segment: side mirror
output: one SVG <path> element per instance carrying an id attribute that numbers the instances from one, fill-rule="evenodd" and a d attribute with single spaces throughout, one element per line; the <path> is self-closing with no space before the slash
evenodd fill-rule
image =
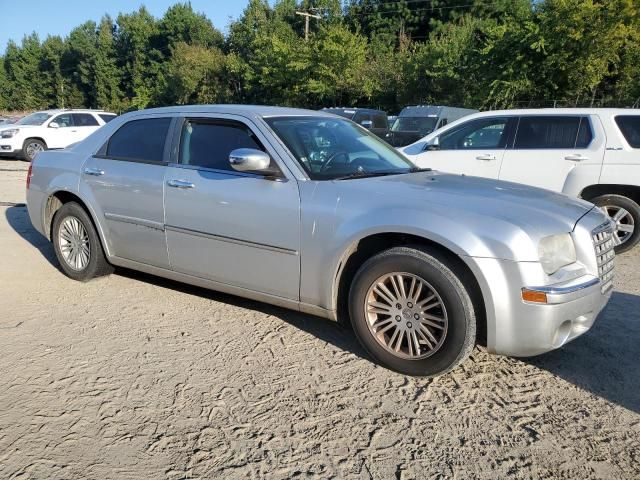
<path id="1" fill-rule="evenodd" d="M 58 123 L 56 122 L 50 122 L 48 126 L 49 128 L 53 128 L 56 129 L 60 127 Z"/>
<path id="2" fill-rule="evenodd" d="M 439 141 L 438 137 L 436 137 L 429 142 L 425 145 L 423 150 L 426 151 L 435 151 L 440 150 Z"/>
<path id="3" fill-rule="evenodd" d="M 373 123 L 372 120 L 364 120 L 360 122 L 360 125 L 369 130 L 373 127 Z"/>
<path id="4" fill-rule="evenodd" d="M 241 148 L 232 151 L 229 155 L 229 162 L 233 169 L 240 172 L 248 172 L 270 174 L 274 173 L 270 166 L 271 160 L 268 154 L 259 150 L 247 148 Z"/>

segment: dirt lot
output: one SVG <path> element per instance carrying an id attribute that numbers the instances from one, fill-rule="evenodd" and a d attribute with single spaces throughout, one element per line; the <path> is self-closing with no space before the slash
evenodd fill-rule
<path id="1" fill-rule="evenodd" d="M 348 478 L 497 478 L 638 479 L 640 468 L 640 249 L 617 259 L 617 285 L 611 302 L 591 332 L 557 352 L 525 360 L 492 356 L 478 349 L 461 369 L 432 381 L 398 376 L 371 363 L 350 331 L 324 320 L 128 271 L 84 284 L 71 281 L 57 270 L 52 247 L 31 228 L 24 203 L 25 163 L 0 160 L 0 408 L 0 478 L 69 479 L 135 479 L 343 477 Z"/>

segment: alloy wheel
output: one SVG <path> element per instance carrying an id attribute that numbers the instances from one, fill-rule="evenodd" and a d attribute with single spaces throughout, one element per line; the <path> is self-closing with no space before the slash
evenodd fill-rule
<path id="1" fill-rule="evenodd" d="M 64 220 L 60 226 L 58 236 L 60 251 L 64 260 L 69 267 L 77 271 L 80 271 L 86 268 L 90 260 L 91 250 L 88 234 L 81 222 L 75 217 L 69 216 Z"/>
<path id="2" fill-rule="evenodd" d="M 620 206 L 612 205 L 606 205 L 602 207 L 606 213 L 616 224 L 616 244 L 619 245 L 623 244 L 631 238 L 635 230 L 635 224 L 634 219 L 630 212 Z"/>
<path id="3" fill-rule="evenodd" d="M 418 360 L 431 356 L 440 349 L 446 337 L 448 326 L 448 320 L 446 308 L 439 294 L 428 282 L 417 276 L 409 273 L 393 272 L 380 277 L 371 285 L 366 296 L 365 311 L 369 330 L 378 343 L 388 351 L 399 357 L 412 360 Z"/>

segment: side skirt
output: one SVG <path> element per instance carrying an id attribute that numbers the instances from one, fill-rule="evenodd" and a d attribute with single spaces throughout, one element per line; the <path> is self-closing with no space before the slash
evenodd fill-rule
<path id="1" fill-rule="evenodd" d="M 114 265 L 134 270 L 188 284 L 220 292 L 254 300 L 328 319 L 333 321 L 337 321 L 337 316 L 335 310 L 328 310 L 321 307 L 255 291 L 218 282 L 153 266 L 138 262 L 114 256 L 108 258 L 109 262 Z"/>

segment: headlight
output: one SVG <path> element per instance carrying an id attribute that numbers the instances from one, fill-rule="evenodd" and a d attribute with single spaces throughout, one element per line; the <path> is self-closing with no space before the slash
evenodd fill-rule
<path id="1" fill-rule="evenodd" d="M 19 131 L 19 129 L 9 129 L 0 132 L 0 138 L 11 138 L 16 135 Z"/>
<path id="2" fill-rule="evenodd" d="M 570 234 L 566 233 L 545 237 L 539 242 L 538 251 L 540 261 L 545 272 L 550 275 L 556 272 L 562 267 L 573 263 L 577 260 L 574 242 Z"/>

